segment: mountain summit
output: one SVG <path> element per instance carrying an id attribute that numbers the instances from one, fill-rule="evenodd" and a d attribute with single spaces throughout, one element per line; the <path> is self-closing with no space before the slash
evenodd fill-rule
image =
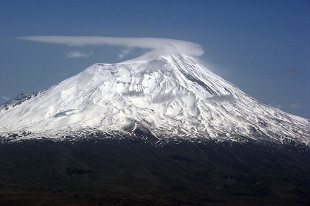
<path id="1" fill-rule="evenodd" d="M 0 106 L 0 136 L 4 139 L 23 139 L 47 137 L 56 139 L 60 139 L 65 136 L 84 136 L 90 133 L 99 132 L 103 133 L 110 137 L 117 135 L 136 135 L 140 131 L 160 140 L 166 140 L 178 138 L 185 139 L 207 139 L 237 141 L 247 141 L 252 140 L 278 142 L 282 143 L 291 141 L 303 144 L 308 144 L 310 139 L 310 125 L 309 120 L 286 113 L 278 109 L 260 103 L 233 85 L 210 71 L 192 57 L 178 54 L 155 56 L 149 55 L 120 63 L 112 64 L 98 63 L 46 90 L 29 95 L 25 95 Z"/>

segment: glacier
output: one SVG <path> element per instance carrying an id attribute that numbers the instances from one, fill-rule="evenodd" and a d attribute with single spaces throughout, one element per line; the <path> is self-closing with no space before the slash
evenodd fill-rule
<path id="1" fill-rule="evenodd" d="M 279 109 L 263 104 L 248 95 L 232 84 L 213 73 L 191 56 L 174 53 L 161 55 L 146 55 L 130 60 L 114 64 L 97 63 L 89 67 L 80 73 L 61 82 L 46 90 L 28 95 L 23 95 L 12 101 L 0 106 L 0 135 L 2 140 L 12 140 L 36 139 L 44 137 L 56 140 L 61 140 L 65 137 L 83 137 L 90 133 L 101 132 L 107 137 L 120 136 L 135 136 L 138 130 L 144 131 L 158 140 L 171 140 L 175 139 L 198 140 L 210 139 L 220 141 L 256 141 L 286 143 L 292 142 L 308 145 L 310 138 L 310 124 L 309 120 L 283 112 Z"/>

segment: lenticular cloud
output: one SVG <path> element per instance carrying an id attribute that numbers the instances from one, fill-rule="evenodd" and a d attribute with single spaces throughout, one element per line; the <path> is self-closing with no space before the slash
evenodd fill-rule
<path id="1" fill-rule="evenodd" d="M 72 46 L 95 45 L 108 45 L 123 46 L 133 48 L 140 48 L 154 50 L 159 50 L 172 51 L 193 56 L 201 56 L 204 52 L 201 45 L 192 42 L 172 39 L 162 38 L 155 38 L 147 37 L 143 38 L 125 37 L 112 37 L 90 36 L 26 36 L 24 37 L 19 37 L 19 39 L 38 42 L 57 44 L 62 44 Z"/>

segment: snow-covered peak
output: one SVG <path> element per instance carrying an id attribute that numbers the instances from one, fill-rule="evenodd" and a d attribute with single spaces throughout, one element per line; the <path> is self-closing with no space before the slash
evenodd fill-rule
<path id="1" fill-rule="evenodd" d="M 0 108 L 0 136 L 8 137 L 19 133 L 19 139 L 41 137 L 59 138 L 63 136 L 78 135 L 90 131 L 99 131 L 109 134 L 115 134 L 134 135 L 136 129 L 143 129 L 159 139 L 172 138 L 196 138 L 241 141 L 252 139 L 262 141 L 273 141 L 282 142 L 291 140 L 301 143 L 309 143 L 309 131 L 310 125 L 308 120 L 285 113 L 277 109 L 261 104 L 247 95 L 230 83 L 221 78 L 210 71 L 192 57 L 178 54 L 153 54 L 115 64 L 96 63 L 75 76 L 71 77 L 43 92 L 38 93 L 17 104 L 9 104 L 4 107 Z"/>

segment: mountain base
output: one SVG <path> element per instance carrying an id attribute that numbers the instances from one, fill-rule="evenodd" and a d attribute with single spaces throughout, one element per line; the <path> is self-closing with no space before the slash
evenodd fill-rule
<path id="1" fill-rule="evenodd" d="M 68 141 L 60 142 L 32 140 L 0 145 L 0 205 L 275 205 L 307 205 L 310 201 L 310 148 L 299 148 L 287 145 L 272 145 L 256 143 L 216 143 L 211 141 L 202 143 L 183 142 L 166 144 L 158 146 L 140 141 L 127 139 L 120 140 L 112 139 L 104 140 L 88 140 L 73 142 Z"/>

